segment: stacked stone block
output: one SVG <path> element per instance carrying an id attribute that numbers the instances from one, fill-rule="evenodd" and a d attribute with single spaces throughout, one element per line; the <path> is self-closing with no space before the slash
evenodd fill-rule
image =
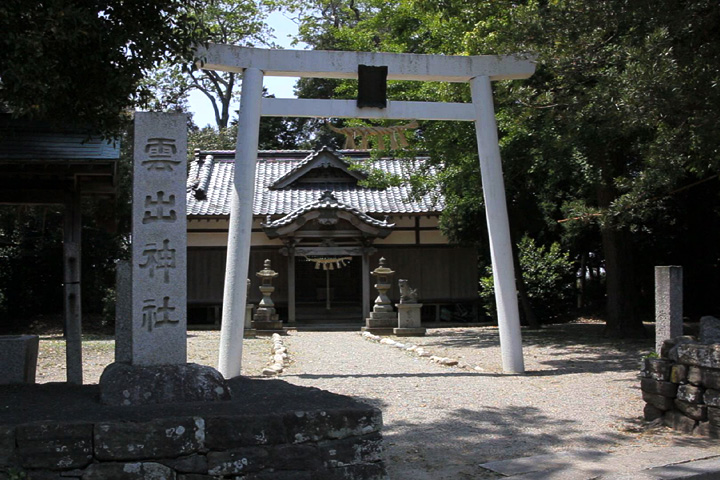
<path id="1" fill-rule="evenodd" d="M 281 414 L 166 418 L 142 422 L 115 421 L 70 423 L 40 422 L 15 426 L 0 426 L 0 479 L 15 478 L 24 474 L 29 479 L 80 479 L 85 480 L 118 479 L 140 480 L 149 478 L 175 480 L 241 479 L 248 480 L 300 480 L 383 479 L 387 478 L 381 458 L 381 412 L 369 407 L 361 409 L 344 409 L 337 411 L 300 411 Z"/>
<path id="2" fill-rule="evenodd" d="M 661 349 L 660 358 L 646 358 L 641 373 L 641 387 L 643 399 L 646 403 L 643 416 L 648 420 L 662 419 L 664 424 L 683 433 L 720 438 L 720 343 L 706 344 L 698 342 L 694 337 L 681 336 L 664 342 Z"/>

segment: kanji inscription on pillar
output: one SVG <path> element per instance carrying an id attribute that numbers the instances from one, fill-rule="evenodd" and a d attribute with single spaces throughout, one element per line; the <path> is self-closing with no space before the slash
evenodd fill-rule
<path id="1" fill-rule="evenodd" d="M 186 262 L 186 184 L 187 119 L 185 114 L 136 112 L 135 117 L 133 184 L 132 277 L 132 317 L 131 362 L 135 365 L 157 365 L 186 363 Z"/>

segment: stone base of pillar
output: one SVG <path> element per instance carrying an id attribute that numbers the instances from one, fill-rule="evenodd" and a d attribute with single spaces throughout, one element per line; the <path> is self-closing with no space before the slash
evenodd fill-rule
<path id="1" fill-rule="evenodd" d="M 391 334 L 393 330 L 397 325 L 397 314 L 393 312 L 374 312 L 376 311 L 370 313 L 370 317 L 366 318 L 366 326 L 361 328 L 361 331 L 366 331 L 378 335 L 387 334 Z"/>
<path id="2" fill-rule="evenodd" d="M 119 363 L 112 363 L 105 368 L 99 382 L 101 403 L 105 405 L 118 406 L 130 406 L 195 402 L 227 401 L 231 399 L 231 393 L 222 375 L 212 367 L 190 363 L 186 364 L 141 366 Z"/>
<path id="3" fill-rule="evenodd" d="M 253 328 L 257 334 L 262 334 L 266 332 L 277 333 L 284 333 L 283 322 L 279 320 L 269 321 L 264 321 L 254 320 L 252 323 Z"/>
<path id="4" fill-rule="evenodd" d="M 257 335 L 262 335 L 275 333 L 284 334 L 283 323 L 279 318 L 278 314 L 276 314 L 274 308 L 264 308 L 262 307 L 257 310 L 251 323 L 251 327 L 256 330 Z"/>

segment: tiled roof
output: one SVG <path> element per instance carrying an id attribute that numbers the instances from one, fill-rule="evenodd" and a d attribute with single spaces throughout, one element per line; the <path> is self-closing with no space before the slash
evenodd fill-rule
<path id="1" fill-rule="evenodd" d="M 269 188 L 273 183 L 293 170 L 309 156 L 314 154 L 309 151 L 261 151 L 256 166 L 255 191 L 253 210 L 254 216 L 286 215 L 316 201 L 324 191 L 331 191 L 339 202 L 366 214 L 399 214 L 440 212 L 444 207 L 444 199 L 438 194 L 426 196 L 418 200 L 411 200 L 411 185 L 392 186 L 386 189 L 365 188 L 349 182 L 337 183 L 328 182 L 296 184 L 280 189 Z M 195 159 L 191 164 L 188 180 L 188 200 L 187 211 L 189 215 L 212 216 L 229 216 L 234 168 L 234 151 L 196 152 Z M 423 158 L 409 159 L 382 158 L 373 162 L 374 167 L 397 176 L 406 177 L 423 163 Z M 368 153 L 350 150 L 336 152 L 342 157 L 369 159 Z"/>

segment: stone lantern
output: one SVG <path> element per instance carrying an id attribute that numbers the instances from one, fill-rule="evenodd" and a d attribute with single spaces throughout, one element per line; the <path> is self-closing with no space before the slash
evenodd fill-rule
<path id="1" fill-rule="evenodd" d="M 274 278 L 278 276 L 278 273 L 271 269 L 271 261 L 267 258 L 264 262 L 264 268 L 255 274 L 261 281 L 259 289 L 263 296 L 253 317 L 252 326 L 258 333 L 271 333 L 283 331 L 282 322 L 278 318 L 271 295 L 276 288 L 272 285 Z"/>
<path id="2" fill-rule="evenodd" d="M 393 329 L 397 326 L 397 316 L 393 309 L 392 303 L 387 294 L 392 285 L 392 278 L 395 272 L 385 265 L 386 260 L 382 257 L 379 261 L 379 266 L 370 273 L 376 278 L 375 287 L 379 293 L 369 317 L 366 320 L 366 326 L 361 330 L 370 332 L 374 334 L 387 334 L 392 333 Z"/>

